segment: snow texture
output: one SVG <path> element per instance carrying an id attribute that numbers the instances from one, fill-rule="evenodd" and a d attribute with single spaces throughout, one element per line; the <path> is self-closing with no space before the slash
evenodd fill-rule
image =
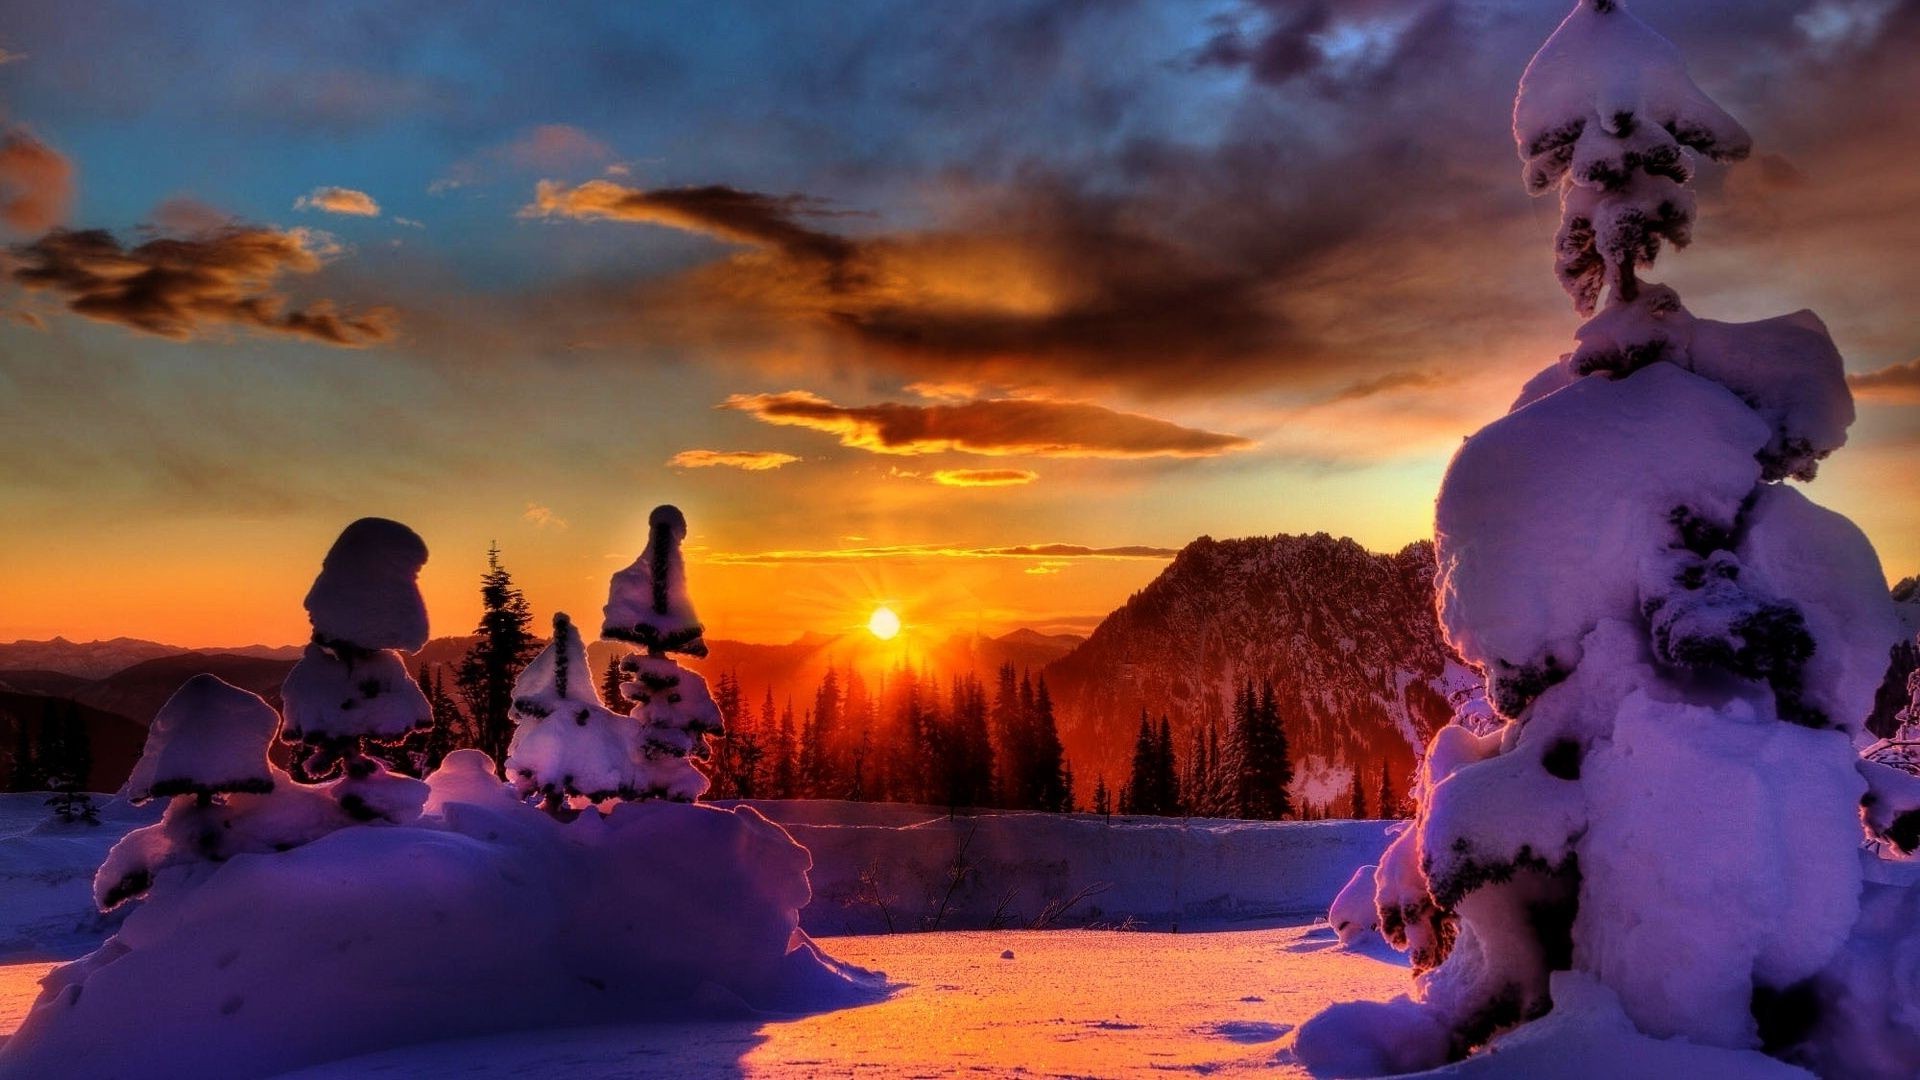
<path id="1" fill-rule="evenodd" d="M 635 563 L 613 575 L 604 612 L 602 638 L 629 642 L 653 652 L 679 652 L 698 657 L 707 655 L 700 624 L 688 593 L 681 545 L 688 531 L 684 516 L 676 507 L 665 505 L 654 508 L 649 519 L 649 542 Z"/>
<path id="2" fill-rule="evenodd" d="M 266 753 L 280 724 L 280 717 L 260 696 L 236 687 L 208 673 L 189 678 L 167 701 L 150 724 L 142 756 L 134 766 L 126 788 L 127 797 L 136 804 L 155 798 L 224 792 L 266 792 L 273 784 Z"/>
<path id="3" fill-rule="evenodd" d="M 369 517 L 353 522 L 340 535 L 324 558 L 323 567 L 304 601 L 318 641 L 350 644 L 360 649 L 418 651 L 429 638 L 426 608 L 417 586 L 417 575 L 429 556 L 424 541 L 407 526 L 391 520 Z"/>
<path id="4" fill-rule="evenodd" d="M 1508 716 L 1580 662 L 1579 640 L 1603 618 L 1637 618 L 1643 566 L 1676 544 L 1675 510 L 1729 531 L 1761 473 L 1754 455 L 1769 439 L 1765 424 L 1729 391 L 1671 365 L 1660 363 L 1620 380 L 1588 378 L 1529 404 L 1470 437 L 1455 456 L 1436 506 L 1439 603 L 1448 639 L 1466 659 L 1488 670 L 1495 706 Z"/>
<path id="5" fill-rule="evenodd" d="M 1841 357 L 1821 319 L 1806 310 L 1755 322 L 1731 323 L 1696 318 L 1683 307 L 1676 293 L 1664 285 L 1647 285 L 1633 301 L 1612 304 L 1577 330 L 1578 348 L 1564 361 L 1565 379 L 1600 372 L 1622 375 L 1663 359 L 1725 386 L 1755 410 L 1773 429 L 1772 437 L 1760 453 L 1766 479 L 1814 479 L 1820 461 L 1845 444 L 1855 412 Z"/>
<path id="6" fill-rule="evenodd" d="M 151 896 L 98 951 L 49 975 L 39 1001 L 0 1055 L 0 1078 L 72 1077 L 218 1075 L 243 1080 L 403 1044 L 499 1031 L 679 1016 L 747 1016 L 808 1011 L 870 1000 L 883 991 L 878 978 L 828 960 L 798 929 L 798 910 L 807 903 L 809 855 L 786 832 L 753 811 L 658 802 L 626 804 L 564 824 L 537 809 L 478 792 L 470 758 L 431 779 L 482 801 L 433 798 L 438 814 L 406 827 L 348 827 L 283 853 L 234 855 L 220 864 L 163 868 Z"/>
<path id="7" fill-rule="evenodd" d="M 286 739 L 320 742 L 344 739 L 369 739 L 380 742 L 395 742 L 431 723 L 431 708 L 397 652 L 387 651 L 365 653 L 348 650 L 336 652 L 317 642 L 308 646 L 299 662 L 290 670 L 282 687 Z"/>
<path id="8" fill-rule="evenodd" d="M 708 788 L 708 781 L 686 758 L 704 754 L 705 736 L 723 733 L 723 718 L 703 677 L 665 657 L 631 654 L 620 660 L 622 696 L 633 705 L 632 717 L 639 721 L 638 732 L 643 773 L 642 795 L 688 801 L 698 798 Z"/>
<path id="9" fill-rule="evenodd" d="M 600 701 L 582 639 L 565 612 L 554 616 L 552 637 L 544 650 L 525 668 L 515 683 L 511 713 L 516 726 L 506 761 L 506 772 L 523 794 L 541 793 L 550 809 L 560 807 L 568 797 L 581 797 L 596 803 L 612 798 L 632 799 L 653 787 L 654 769 L 642 745 L 640 724 L 633 718 L 607 709 Z"/>

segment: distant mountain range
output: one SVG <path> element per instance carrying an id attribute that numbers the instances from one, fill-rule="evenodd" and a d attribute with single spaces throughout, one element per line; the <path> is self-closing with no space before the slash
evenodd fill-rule
<path id="1" fill-rule="evenodd" d="M 103 679 L 140 662 L 174 656 L 191 651 L 205 653 L 297 660 L 301 652 L 301 646 L 272 646 L 258 645 L 190 650 L 177 646 L 126 637 L 87 642 L 73 642 L 61 637 L 43 641 L 17 641 L 0 645 L 0 672 L 35 671 L 55 672 L 90 679 Z"/>
<path id="2" fill-rule="evenodd" d="M 1367 778 L 1370 796 L 1383 763 L 1403 794 L 1414 764 L 1432 733 L 1453 715 L 1449 697 L 1481 681 L 1443 643 L 1435 614 L 1433 546 L 1423 541 L 1390 556 L 1323 534 L 1227 540 L 1201 538 L 1188 545 L 1158 577 L 1103 621 L 1084 644 L 1045 669 L 1063 724 L 1062 735 L 1082 783 L 1103 772 L 1110 786 L 1125 778 L 1140 712 L 1169 716 L 1183 760 L 1193 725 L 1219 724 L 1224 735 L 1237 689 L 1248 679 L 1274 685 L 1295 766 L 1295 801 L 1330 802 L 1345 796 L 1356 766 Z"/>

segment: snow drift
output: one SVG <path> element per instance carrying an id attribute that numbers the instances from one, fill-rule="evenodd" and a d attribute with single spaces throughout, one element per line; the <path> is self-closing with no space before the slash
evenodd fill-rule
<path id="1" fill-rule="evenodd" d="M 829 961 L 798 929 L 798 912 L 809 900 L 807 851 L 755 811 L 656 801 L 626 804 L 564 823 L 516 799 L 476 752 L 457 752 L 430 780 L 429 812 L 412 825 L 346 827 L 291 851 L 177 866 L 161 871 L 150 897 L 100 950 L 49 975 L 42 997 L 0 1055 L 0 1077 L 254 1077 L 407 1043 L 510 1029 L 594 1024 L 673 1015 L 746 1015 L 805 1011 L 869 1000 L 882 989 L 879 978 Z"/>

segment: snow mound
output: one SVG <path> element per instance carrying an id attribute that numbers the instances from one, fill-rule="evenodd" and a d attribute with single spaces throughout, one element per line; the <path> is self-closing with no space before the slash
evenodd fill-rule
<path id="1" fill-rule="evenodd" d="M 466 757 L 432 778 L 434 815 L 407 827 L 346 827 L 291 851 L 163 870 L 150 897 L 96 953 L 49 974 L 41 998 L 0 1055 L 0 1078 L 72 1077 L 215 1075 L 245 1080 L 390 1047 L 514 1028 L 573 1026 L 672 1016 L 750 1016 L 811 1011 L 871 1000 L 885 992 L 880 978 L 826 959 L 798 929 L 798 912 L 809 900 L 809 855 L 786 832 L 754 811 L 660 802 L 632 803 L 563 823 L 531 806 L 502 801 L 476 783 L 474 761 Z"/>
<path id="2" fill-rule="evenodd" d="M 151 722 L 143 753 L 133 769 L 127 785 L 127 797 L 134 803 L 177 795 L 224 792 L 263 792 L 273 787 L 266 754 L 281 721 L 278 715 L 260 696 L 233 686 L 208 673 L 191 677 L 169 698 Z"/>
<path id="3" fill-rule="evenodd" d="M 417 586 L 417 575 L 429 557 L 424 541 L 407 526 L 391 520 L 369 517 L 353 522 L 340 535 L 324 558 L 322 570 L 303 601 L 319 639 L 326 642 L 349 643 L 365 650 L 394 649 L 409 652 L 418 651 L 429 638 L 426 608 Z"/>
<path id="4" fill-rule="evenodd" d="M 1636 1030 L 1621 1008 L 1618 997 L 1602 983 L 1576 972 L 1559 972 L 1552 977 L 1553 1012 L 1542 1019 L 1494 1040 L 1485 1050 L 1461 1062 L 1413 1075 L 1424 1078 L 1468 1078 L 1472 1080 L 1619 1080 L 1624 1077 L 1685 1077 L 1689 1080 L 1811 1080 L 1808 1072 L 1752 1051 L 1731 1051 L 1675 1039 L 1653 1039 Z"/>

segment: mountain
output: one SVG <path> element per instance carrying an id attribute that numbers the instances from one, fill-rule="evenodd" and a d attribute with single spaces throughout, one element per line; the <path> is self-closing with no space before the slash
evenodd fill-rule
<path id="1" fill-rule="evenodd" d="M 1427 740 L 1453 714 L 1448 696 L 1480 681 L 1442 642 L 1433 599 L 1433 546 L 1423 540 L 1389 556 L 1324 534 L 1227 540 L 1204 537 L 1188 545 L 1159 576 L 1104 620 L 1083 644 L 1045 669 L 1077 777 L 1085 784 L 1102 771 L 1111 787 L 1125 782 L 1141 709 L 1170 718 L 1184 759 L 1192 725 L 1218 722 L 1224 735 L 1236 689 L 1247 678 L 1274 683 L 1296 768 L 1295 799 L 1320 804 L 1344 797 L 1356 765 L 1368 779 L 1369 796 L 1384 762 L 1401 793 Z"/>
<path id="2" fill-rule="evenodd" d="M 0 643 L 0 670 L 57 672 L 92 680 L 104 678 L 140 662 L 172 656 L 191 651 L 180 647 L 146 640 L 122 637 L 88 642 L 73 642 L 60 637 L 44 641 L 17 640 L 11 643 Z M 276 646 L 250 645 L 241 647 L 201 650 L 206 652 L 290 660 L 299 659 L 300 646 Z"/>
<path id="3" fill-rule="evenodd" d="M 144 728 L 174 692 L 195 674 L 210 673 L 229 683 L 259 695 L 276 708 L 280 705 L 279 689 L 295 659 L 217 652 L 188 651 L 140 662 L 105 677 L 66 691 L 62 695 L 88 706 L 128 718 Z"/>

